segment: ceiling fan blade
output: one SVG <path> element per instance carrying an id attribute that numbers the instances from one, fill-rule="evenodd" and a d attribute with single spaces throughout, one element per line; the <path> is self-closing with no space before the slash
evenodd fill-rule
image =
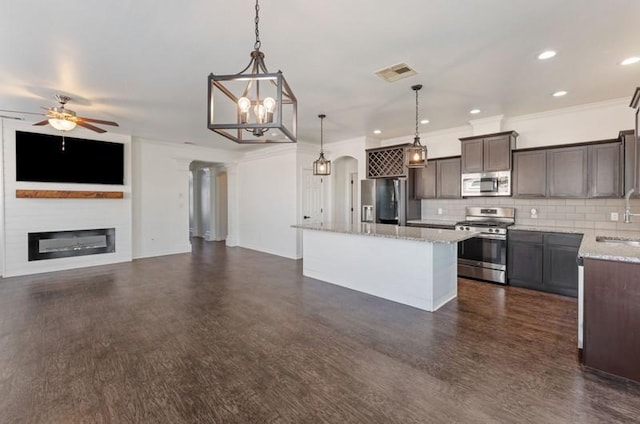
<path id="1" fill-rule="evenodd" d="M 49 123 L 48 120 L 48 119 L 41 121 L 33 124 L 33 126 L 41 126 L 45 125 Z"/>
<path id="2" fill-rule="evenodd" d="M 100 124 L 107 125 L 115 126 L 119 126 L 118 123 L 111 121 L 100 120 L 91 118 L 83 117 L 78 117 L 77 116 L 76 121 L 77 122 L 81 120 L 82 121 Z"/>
<path id="3" fill-rule="evenodd" d="M 17 120 L 24 120 L 23 118 L 11 116 L 5 115 L 0 114 L 0 118 L 10 119 Z"/>
<path id="4" fill-rule="evenodd" d="M 40 113 L 27 112 L 23 111 L 7 110 L 0 110 L 0 112 L 4 112 L 20 114 L 36 115 L 41 116 L 46 116 L 46 114 Z"/>
<path id="5" fill-rule="evenodd" d="M 96 132 L 99 133 L 104 133 L 107 131 L 102 129 L 82 121 L 83 120 L 75 120 L 76 124 L 83 127 Z"/>

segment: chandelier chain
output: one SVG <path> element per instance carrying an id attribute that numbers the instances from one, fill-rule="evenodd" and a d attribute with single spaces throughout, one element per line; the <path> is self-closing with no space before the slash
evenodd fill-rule
<path id="1" fill-rule="evenodd" d="M 323 151 L 323 123 L 324 117 L 322 116 L 320 116 L 321 120 L 321 147 L 320 152 L 322 155 Z"/>
<path id="2" fill-rule="evenodd" d="M 258 2 L 258 0 L 256 0 L 255 11 L 255 30 L 256 40 L 254 45 L 254 49 L 257 51 L 261 48 L 261 43 L 259 31 L 259 12 L 260 8 Z"/>
<path id="3" fill-rule="evenodd" d="M 418 114 L 419 109 L 418 90 L 415 90 L 416 96 L 416 102 L 415 121 L 415 136 L 418 137 L 419 135 L 418 123 L 419 117 L 419 112 Z"/>

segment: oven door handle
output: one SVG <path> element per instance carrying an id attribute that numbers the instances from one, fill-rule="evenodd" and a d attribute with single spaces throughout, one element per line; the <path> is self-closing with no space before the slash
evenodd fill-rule
<path id="1" fill-rule="evenodd" d="M 483 234 L 479 234 L 475 236 L 473 237 L 475 237 L 487 239 L 498 240 L 506 240 L 506 236 L 505 235 L 501 235 Z"/>

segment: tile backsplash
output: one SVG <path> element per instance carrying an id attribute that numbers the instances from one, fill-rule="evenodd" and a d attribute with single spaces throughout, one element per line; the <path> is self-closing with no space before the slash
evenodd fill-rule
<path id="1" fill-rule="evenodd" d="M 422 220 L 451 220 L 458 221 L 464 219 L 466 206 L 491 206 L 512 207 L 516 208 L 516 225 L 522 225 L 595 229 L 628 230 L 640 231 L 640 216 L 632 217 L 632 224 L 626 224 L 622 221 L 625 208 L 625 199 L 526 199 L 507 197 L 498 198 L 492 197 L 471 198 L 446 200 L 442 199 L 427 199 L 421 201 L 422 213 Z M 631 209 L 633 213 L 640 213 L 640 199 L 631 199 Z M 611 221 L 611 213 L 618 213 L 618 221 Z M 535 219 L 531 213 L 531 209 L 536 209 L 537 213 Z M 443 214 L 437 213 L 440 208 Z"/>

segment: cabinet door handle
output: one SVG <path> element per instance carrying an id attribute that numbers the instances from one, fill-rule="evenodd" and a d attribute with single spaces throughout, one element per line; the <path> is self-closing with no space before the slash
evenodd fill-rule
<path id="1" fill-rule="evenodd" d="M 305 216 L 307 215 L 303 216 L 303 219 L 308 219 L 312 217 L 310 216 Z"/>

